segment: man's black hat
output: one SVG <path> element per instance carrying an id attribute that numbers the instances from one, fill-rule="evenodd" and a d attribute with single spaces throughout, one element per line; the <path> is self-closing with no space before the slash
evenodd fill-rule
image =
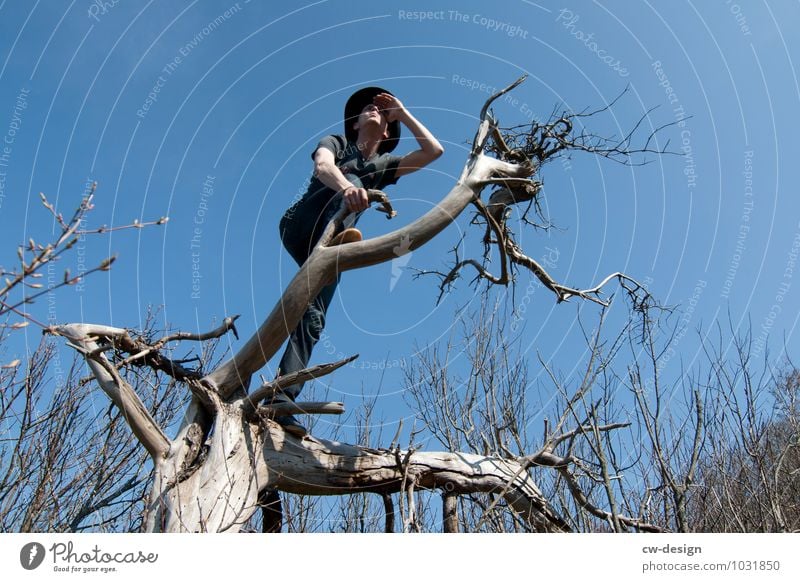
<path id="1" fill-rule="evenodd" d="M 344 123 L 345 135 L 348 142 L 355 143 L 357 138 L 358 132 L 352 127 L 357 121 L 359 115 L 365 106 L 372 103 L 375 96 L 381 93 L 393 94 L 385 89 L 378 87 L 365 87 L 352 94 L 346 103 L 344 113 Z M 381 141 L 378 149 L 378 153 L 387 153 L 393 151 L 396 147 L 398 143 L 400 135 L 400 122 L 396 120 L 388 124 L 388 129 L 389 137 Z"/>

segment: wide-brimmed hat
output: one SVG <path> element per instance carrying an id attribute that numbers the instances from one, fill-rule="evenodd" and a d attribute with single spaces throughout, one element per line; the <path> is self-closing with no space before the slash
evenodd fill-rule
<path id="1" fill-rule="evenodd" d="M 344 123 L 345 135 L 348 142 L 355 143 L 357 138 L 358 133 L 353 127 L 364 107 L 372 103 L 375 96 L 381 93 L 385 93 L 393 95 L 390 91 L 379 87 L 365 87 L 357 91 L 350 96 L 346 103 L 344 113 Z M 393 151 L 398 143 L 400 135 L 400 122 L 395 120 L 388 124 L 388 129 L 389 137 L 381 141 L 381 143 L 378 149 L 378 153 L 387 153 Z"/>

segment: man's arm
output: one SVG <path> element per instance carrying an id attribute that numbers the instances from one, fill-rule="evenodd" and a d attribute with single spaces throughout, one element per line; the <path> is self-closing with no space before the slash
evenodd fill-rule
<path id="1" fill-rule="evenodd" d="M 444 150 L 440 143 L 426 127 L 409 112 L 397 98 L 385 93 L 376 96 L 374 101 L 377 106 L 386 112 L 388 121 L 398 120 L 410 130 L 419 145 L 419 149 L 411 152 L 402 157 L 395 174 L 396 178 L 421 169 L 442 155 Z"/>
<path id="2" fill-rule="evenodd" d="M 325 147 L 319 147 L 314 154 L 314 174 L 325 186 L 335 191 L 342 191 L 345 203 L 348 209 L 352 212 L 357 212 L 365 210 L 369 207 L 366 189 L 356 187 L 346 179 L 340 169 L 336 166 L 334 153 Z"/>

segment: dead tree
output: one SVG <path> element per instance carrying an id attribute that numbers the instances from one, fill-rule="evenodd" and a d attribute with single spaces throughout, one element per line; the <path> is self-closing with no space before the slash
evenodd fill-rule
<path id="1" fill-rule="evenodd" d="M 594 288 L 582 289 L 561 285 L 521 251 L 505 225 L 506 210 L 515 203 L 535 201 L 541 184 L 533 177 L 551 150 L 568 147 L 569 119 L 562 119 L 530 134 L 531 144 L 513 145 L 488 110 L 492 102 L 521 83 L 522 78 L 485 102 L 469 156 L 457 183 L 435 208 L 401 229 L 361 242 L 333 247 L 327 245 L 347 215 L 344 207 L 327 226 L 318 244 L 258 330 L 231 359 L 211 371 L 193 369 L 164 355 L 169 346 L 180 341 L 200 341 L 235 330 L 233 317 L 208 334 L 175 334 L 150 342 L 120 328 L 90 324 L 70 324 L 51 327 L 50 331 L 63 337 L 85 357 L 100 387 L 122 412 L 135 436 L 149 453 L 154 465 L 153 484 L 146 510 L 144 530 L 168 532 L 236 532 L 260 506 L 266 491 L 274 490 L 311 495 L 336 495 L 371 492 L 385 496 L 399 491 L 406 504 L 402 515 L 407 529 L 414 529 L 414 490 L 439 489 L 451 496 L 490 491 L 501 497 L 535 531 L 569 530 L 566 521 L 554 512 L 527 471 L 530 461 L 453 452 L 425 452 L 398 448 L 372 449 L 306 437 L 298 439 L 287 434 L 273 419 L 277 414 L 342 413 L 340 403 L 262 404 L 299 377 L 315 378 L 331 372 L 349 360 L 317 367 L 253 387 L 250 380 L 278 350 L 302 316 L 310 300 L 340 273 L 392 260 L 399 245 L 413 252 L 442 231 L 472 203 L 487 221 L 487 241 L 494 241 L 503 258 L 501 276 L 492 276 L 476 261 L 465 261 L 447 276 L 448 282 L 468 262 L 479 268 L 481 276 L 499 283 L 508 283 L 508 261 L 531 269 L 561 300 L 576 297 L 600 302 L 597 296 L 605 284 L 616 278 L 639 303 L 648 296 L 634 280 L 621 273 L 612 274 Z M 176 436 L 171 439 L 150 414 L 124 376 L 123 369 L 140 365 L 150 366 L 185 384 L 193 395 Z M 601 149 L 576 137 L 571 147 L 603 154 Z M 372 191 L 370 197 L 392 215 L 391 205 L 382 193 Z M 491 187 L 498 188 L 483 202 L 481 193 Z M 393 520 L 395 513 L 388 503 L 386 512 Z M 452 500 L 446 501 L 446 511 L 452 512 Z M 455 522 L 449 514 L 448 529 Z"/>

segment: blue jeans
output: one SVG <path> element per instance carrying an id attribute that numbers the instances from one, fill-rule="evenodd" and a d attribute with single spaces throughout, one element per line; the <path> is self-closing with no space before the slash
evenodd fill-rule
<path id="1" fill-rule="evenodd" d="M 286 212 L 279 225 L 280 235 L 285 248 L 298 265 L 303 265 L 321 236 L 325 227 L 339 209 L 342 201 L 342 195 L 330 189 L 325 188 L 305 198 Z M 287 346 L 279 364 L 279 373 L 283 375 L 307 368 L 314 347 L 318 342 L 325 325 L 327 311 L 335 293 L 339 280 L 338 276 L 336 281 L 324 287 L 311 302 L 299 323 L 289 336 Z M 305 384 L 301 382 L 284 389 L 283 393 L 291 399 L 295 400 Z M 346 178 L 357 187 L 363 187 L 359 177 L 347 174 Z"/>

